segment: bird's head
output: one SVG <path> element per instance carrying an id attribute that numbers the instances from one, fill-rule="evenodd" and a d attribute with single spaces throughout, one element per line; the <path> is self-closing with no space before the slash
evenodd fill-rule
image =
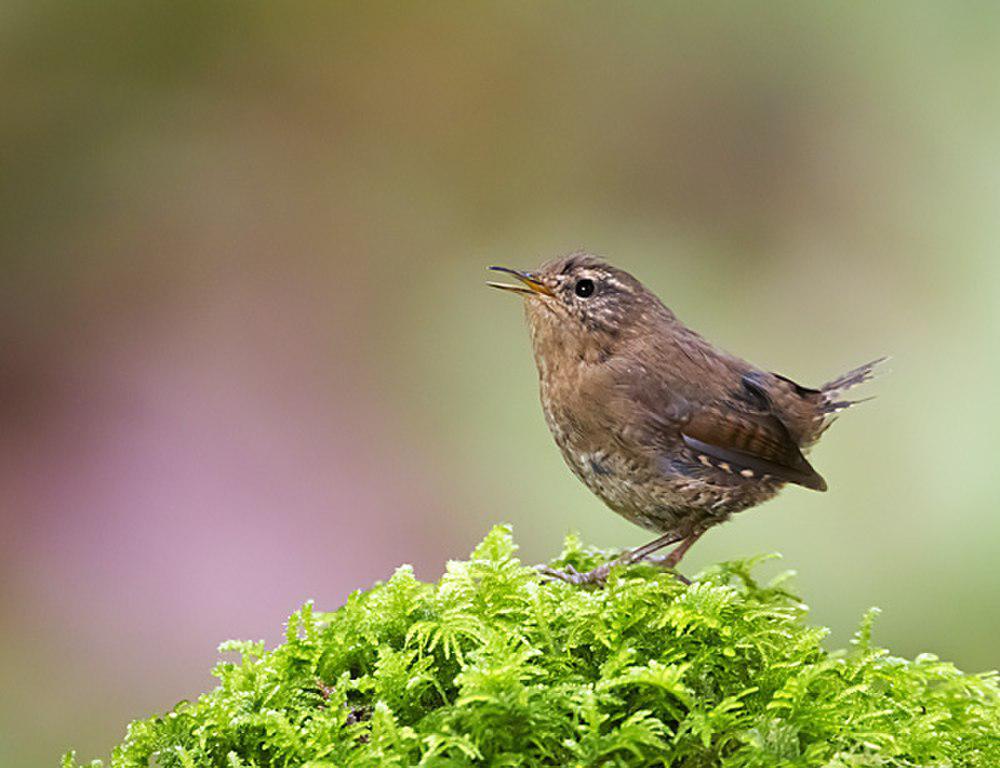
<path id="1" fill-rule="evenodd" d="M 490 286 L 520 294 L 525 300 L 525 309 L 537 354 L 571 354 L 583 359 L 606 358 L 621 343 L 643 333 L 665 319 L 673 319 L 672 313 L 632 275 L 586 253 L 574 253 L 546 263 L 536 270 L 528 272 L 494 266 L 489 269 L 513 275 L 519 284 L 489 282 Z"/>

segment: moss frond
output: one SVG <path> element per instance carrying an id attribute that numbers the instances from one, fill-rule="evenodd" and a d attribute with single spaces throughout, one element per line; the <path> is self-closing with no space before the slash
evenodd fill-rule
<path id="1" fill-rule="evenodd" d="M 754 561 L 721 564 L 705 571 L 689 588 L 650 567 L 615 569 L 605 589 L 588 589 L 543 581 L 518 559 L 509 528 L 497 527 L 463 562 L 451 562 L 438 584 L 421 584 L 407 566 L 370 590 L 353 594 L 339 611 L 318 614 L 310 603 L 289 618 L 285 642 L 268 652 L 258 643 L 226 643 L 219 649 L 241 657 L 217 665 L 218 688 L 161 716 L 133 723 L 110 760 L 113 768 L 235 768 L 381 766 L 671 766 L 683 768 L 816 768 L 1000 766 L 1000 692 L 995 674 L 968 675 L 928 654 L 911 661 L 894 657 L 872 643 L 873 610 L 864 617 L 851 650 L 831 653 L 821 647 L 826 631 L 805 623 L 805 606 L 787 588 L 785 577 L 763 586 L 753 576 Z M 569 538 L 556 564 L 588 569 L 612 556 Z M 63 768 L 77 765 L 70 753 Z"/>

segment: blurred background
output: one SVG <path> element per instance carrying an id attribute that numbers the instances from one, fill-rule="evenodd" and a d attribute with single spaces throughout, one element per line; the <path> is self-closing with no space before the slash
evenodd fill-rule
<path id="1" fill-rule="evenodd" d="M 706 536 L 685 562 L 689 573 L 712 561 L 777 551 L 794 570 L 815 622 L 833 627 L 832 646 L 845 644 L 868 606 L 883 607 L 875 638 L 903 656 L 931 650 L 972 672 L 996 667 L 1000 621 L 995 390 L 1000 368 L 1000 88 L 1000 6 L 984 3 L 669 3 L 339 4 L 67 2 L 8 0 L 0 9 L 0 606 L 0 765 L 54 765 L 63 749 L 105 757 L 132 718 L 152 715 L 208 688 L 218 642 L 231 637 L 278 641 L 286 615 L 309 597 L 326 610 L 408 561 L 428 580 L 469 550 L 495 522 L 510 521 L 527 561 L 551 558 L 570 529 L 603 546 L 632 546 L 648 536 L 610 513 L 566 470 L 542 420 L 528 341 L 517 301 L 483 287 L 488 263 L 528 267 L 579 247 L 596 251 L 640 276 L 685 320 L 724 348 L 811 385 L 886 352 L 893 354 L 892 375 L 868 387 L 880 397 L 842 418 L 812 456 L 832 488 L 824 495 L 796 488 Z"/>

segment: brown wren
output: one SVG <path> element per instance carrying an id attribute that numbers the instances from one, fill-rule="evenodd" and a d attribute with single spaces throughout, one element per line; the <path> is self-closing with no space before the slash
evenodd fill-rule
<path id="1" fill-rule="evenodd" d="M 873 369 L 883 358 L 859 367 L 813 390 L 782 376 L 766 371 L 717 348 L 686 325 L 635 277 L 589 254 L 580 252 L 550 261 L 532 273 L 491 266 L 516 278 L 518 285 L 490 282 L 490 286 L 522 295 L 540 381 L 541 400 L 546 421 L 569 467 L 612 511 L 659 535 L 655 540 L 587 573 L 549 570 L 547 574 L 578 584 L 604 581 L 612 565 L 647 559 L 673 570 L 691 545 L 709 528 L 774 496 L 787 482 L 823 492 L 828 485 L 803 456 L 841 411 L 859 401 L 845 400 L 842 393 L 872 377 Z M 665 557 L 653 555 L 671 544 L 679 545 Z"/>

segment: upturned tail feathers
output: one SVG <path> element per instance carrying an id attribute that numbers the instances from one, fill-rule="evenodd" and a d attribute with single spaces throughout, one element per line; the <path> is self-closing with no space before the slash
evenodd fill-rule
<path id="1" fill-rule="evenodd" d="M 823 413 L 828 414 L 835 414 L 858 403 L 873 399 L 872 397 L 850 400 L 842 399 L 843 393 L 852 388 L 871 380 L 881 373 L 875 368 L 888 360 L 888 356 L 884 356 L 851 370 L 827 383 L 820 388 L 823 400 Z"/>

